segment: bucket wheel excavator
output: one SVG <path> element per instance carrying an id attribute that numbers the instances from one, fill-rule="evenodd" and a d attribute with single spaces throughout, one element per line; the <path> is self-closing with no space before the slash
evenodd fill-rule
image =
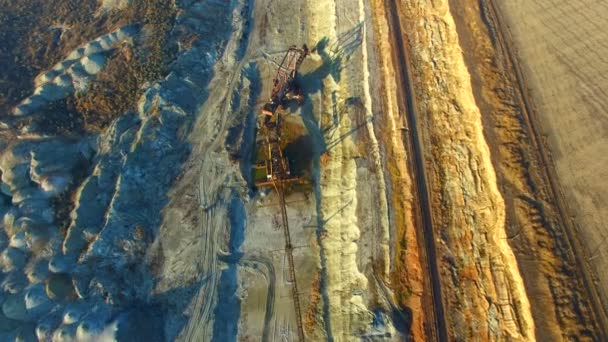
<path id="1" fill-rule="evenodd" d="M 279 67 L 276 75 L 273 81 L 273 87 L 270 100 L 263 106 L 262 113 L 268 116 L 272 117 L 280 106 L 285 104 L 290 101 L 295 100 L 301 105 L 304 99 L 302 90 L 296 85 L 295 80 L 299 67 L 305 58 L 309 53 L 307 46 L 303 45 L 302 49 L 295 46 L 290 47 L 282 61 Z"/>
<path id="2" fill-rule="evenodd" d="M 256 187 L 271 187 L 275 189 L 279 199 L 285 243 L 285 252 L 287 257 L 290 281 L 297 327 L 298 340 L 304 342 L 305 338 L 302 322 L 301 308 L 296 278 L 293 254 L 293 248 L 290 235 L 288 217 L 286 207 L 284 189 L 285 183 L 301 181 L 299 177 L 292 176 L 287 159 L 283 154 L 284 143 L 281 137 L 281 117 L 280 108 L 286 105 L 291 101 L 297 101 L 299 105 L 303 103 L 304 97 L 302 90 L 298 87 L 295 80 L 299 67 L 309 53 L 308 49 L 305 44 L 301 49 L 294 46 L 289 48 L 278 69 L 276 76 L 273 81 L 273 86 L 270 98 L 264 105 L 262 109 L 262 120 L 259 121 L 258 134 L 256 141 L 258 145 L 257 158 L 254 175 Z"/>
<path id="3" fill-rule="evenodd" d="M 258 160 L 256 166 L 257 170 L 265 169 L 266 176 L 264 180 L 260 177 L 256 177 L 256 186 L 266 186 L 273 185 L 273 180 L 290 181 L 294 181 L 297 179 L 292 179 L 289 164 L 283 154 L 283 148 L 281 140 L 281 121 L 280 108 L 287 105 L 290 101 L 297 101 L 298 104 L 302 104 L 304 100 L 304 95 L 302 89 L 297 85 L 295 81 L 299 67 L 309 53 L 307 46 L 303 45 L 302 49 L 295 46 L 289 48 L 279 67 L 276 75 L 273 81 L 273 86 L 270 98 L 264 105 L 262 109 L 262 113 L 263 119 L 258 131 L 261 145 L 260 151 L 263 155 L 258 154 Z M 260 174 L 256 171 L 256 175 Z"/>

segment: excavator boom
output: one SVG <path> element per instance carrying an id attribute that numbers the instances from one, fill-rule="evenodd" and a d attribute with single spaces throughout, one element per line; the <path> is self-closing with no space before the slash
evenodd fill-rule
<path id="1" fill-rule="evenodd" d="M 298 94 L 298 90 L 294 82 L 299 67 L 309 52 L 307 47 L 305 44 L 302 48 L 298 48 L 295 46 L 290 47 L 282 61 L 279 67 L 276 75 L 273 81 L 273 89 L 269 100 L 264 106 L 262 110 L 263 114 L 270 116 L 274 115 L 278 107 L 286 100 L 288 95 L 294 95 L 290 98 L 301 99 L 302 94 Z"/>

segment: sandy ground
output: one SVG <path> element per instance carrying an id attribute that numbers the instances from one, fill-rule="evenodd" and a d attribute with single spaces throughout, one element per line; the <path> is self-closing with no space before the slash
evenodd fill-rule
<path id="1" fill-rule="evenodd" d="M 605 76 L 608 71 L 605 19 L 608 14 L 608 7 L 603 1 L 549 1 L 527 2 L 496 1 L 508 24 L 519 59 L 525 71 L 530 90 L 538 110 L 537 114 L 551 150 L 558 176 L 573 217 L 579 230 L 579 236 L 587 248 L 588 260 L 596 272 L 601 291 L 604 308 L 608 309 L 608 274 L 604 271 L 608 261 L 608 255 L 605 248 L 608 236 L 605 223 L 608 218 L 608 184 L 605 180 L 608 168 L 608 158 L 605 151 L 608 140 L 608 118 L 604 110 L 608 104 L 608 83 Z"/>

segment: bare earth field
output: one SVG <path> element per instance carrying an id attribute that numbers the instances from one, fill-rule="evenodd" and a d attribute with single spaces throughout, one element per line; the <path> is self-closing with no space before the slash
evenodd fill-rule
<path id="1" fill-rule="evenodd" d="M 608 217 L 608 186 L 605 180 L 608 167 L 608 158 L 605 153 L 608 136 L 608 117 L 605 112 L 608 101 L 608 68 L 605 26 L 608 6 L 602 1 L 563 1 L 501 2 L 497 4 L 507 26 L 530 93 L 536 107 L 536 117 L 540 123 L 540 129 L 551 155 L 567 207 L 568 213 L 571 217 L 578 237 L 584 247 L 582 259 L 591 267 L 593 282 L 599 291 L 599 306 L 604 310 L 603 319 L 605 329 L 605 313 L 608 308 L 608 276 L 606 269 L 608 258 L 606 247 L 608 236 L 606 221 Z"/>
<path id="2" fill-rule="evenodd" d="M 586 248 L 585 258 L 593 270 L 604 310 L 608 310 L 608 274 L 605 270 L 608 264 L 606 244 L 608 240 L 608 184 L 605 179 L 608 174 L 608 156 L 605 151 L 608 140 L 608 116 L 606 110 L 608 103 L 608 46 L 605 26 L 608 13 L 608 5 L 601 1 L 496 1 L 510 31 L 518 59 L 522 65 L 537 111 L 536 115 L 541 124 L 541 129 L 546 138 L 569 211 L 576 227 L 578 236 Z"/>

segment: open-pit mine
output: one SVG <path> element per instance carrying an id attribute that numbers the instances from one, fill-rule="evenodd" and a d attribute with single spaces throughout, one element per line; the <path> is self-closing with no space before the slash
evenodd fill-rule
<path id="1" fill-rule="evenodd" d="M 479 1 L 427 0 L 0 0 L 0 341 L 608 341 L 608 199 L 605 178 L 608 168 L 608 61 L 608 5 L 598 0 Z"/>

